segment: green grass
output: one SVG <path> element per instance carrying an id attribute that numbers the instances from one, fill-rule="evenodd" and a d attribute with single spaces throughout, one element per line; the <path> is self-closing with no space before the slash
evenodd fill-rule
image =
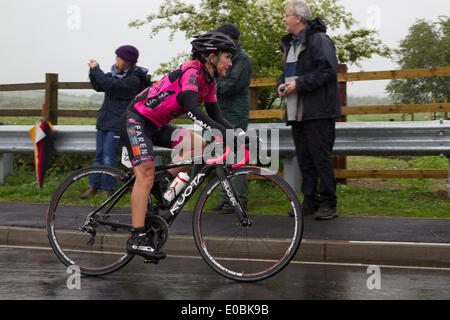
<path id="1" fill-rule="evenodd" d="M 70 172 L 88 165 L 92 164 L 92 157 L 88 155 L 82 155 L 76 156 L 64 155 L 54 156 L 51 165 L 46 174 L 43 188 L 39 189 L 35 172 L 32 154 L 23 154 L 19 153 L 14 155 L 14 172 L 6 176 L 4 185 L 0 185 L 0 197 L 1 201 L 21 201 L 47 203 L 49 202 L 54 192 L 62 181 L 68 176 Z"/>
<path id="2" fill-rule="evenodd" d="M 369 188 L 365 188 L 343 185 L 338 186 L 337 193 L 339 204 L 339 214 L 349 216 L 368 216 L 411 217 L 434 218 L 450 218 L 450 202 L 445 192 L 433 191 L 431 186 L 426 186 L 432 182 L 420 181 L 416 182 L 413 181 L 399 188 L 388 187 L 376 190 Z"/>
<path id="3" fill-rule="evenodd" d="M 450 218 L 450 199 L 448 193 L 447 180 L 440 179 L 349 179 L 347 185 L 338 185 L 337 191 L 340 213 L 344 215 L 373 216 L 392 216 L 415 217 L 446 218 Z M 347 163 L 348 169 L 399 169 L 448 170 L 448 159 L 443 157 L 347 157 Z"/>
<path id="4" fill-rule="evenodd" d="M 351 157 L 347 157 L 347 165 L 348 169 L 423 169 L 446 170 L 448 167 L 448 162 L 447 158 L 438 156 L 420 157 L 382 157 L 370 156 L 372 157 L 364 156 L 353 156 Z"/>

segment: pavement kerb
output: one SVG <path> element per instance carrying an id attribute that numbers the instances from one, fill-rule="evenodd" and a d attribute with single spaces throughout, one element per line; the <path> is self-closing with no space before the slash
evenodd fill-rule
<path id="1" fill-rule="evenodd" d="M 318 240 L 310 239 L 304 239 L 293 261 L 304 262 L 347 263 L 406 266 L 435 267 L 450 268 L 450 244 L 444 243 L 423 243 L 401 242 L 367 241 Z M 0 245 L 7 246 L 25 246 L 50 248 L 46 228 L 35 228 L 0 226 Z M 192 236 L 188 235 L 171 235 L 163 250 L 169 255 L 199 255 Z"/>

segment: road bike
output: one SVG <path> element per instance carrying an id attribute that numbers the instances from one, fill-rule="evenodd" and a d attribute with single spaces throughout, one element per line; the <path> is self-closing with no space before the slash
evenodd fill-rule
<path id="1" fill-rule="evenodd" d="M 149 195 L 146 219 L 147 236 L 152 239 L 154 248 L 162 249 L 168 240 L 171 226 L 184 207 L 193 196 L 197 198 L 192 217 L 192 229 L 195 245 L 204 261 L 216 272 L 229 279 L 248 282 L 266 279 L 276 274 L 286 267 L 296 254 L 301 242 L 303 231 L 303 217 L 299 200 L 295 192 L 285 180 L 273 172 L 265 168 L 247 165 L 251 153 L 242 146 L 245 158 L 237 164 L 226 164 L 225 160 L 230 154 L 230 147 L 217 138 L 215 143 L 221 144 L 225 151 L 222 155 L 208 159 L 202 168 L 168 206 L 164 207 Z M 135 255 L 126 253 L 126 242 L 132 230 L 131 221 L 130 196 L 136 177 L 132 171 L 126 172 L 108 166 L 91 166 L 76 171 L 63 181 L 54 194 L 48 208 L 46 219 L 48 238 L 55 254 L 65 266 L 77 266 L 82 274 L 96 276 L 108 274 L 118 270 L 131 261 Z M 95 195 L 85 199 L 79 198 L 88 186 L 90 176 L 99 174 L 112 177 L 117 185 L 111 196 L 103 197 Z M 214 207 L 223 197 L 227 198 L 235 211 L 230 214 L 214 211 Z M 195 158 L 156 167 L 156 172 L 194 164 Z M 248 199 L 238 198 L 234 183 L 239 179 L 248 185 Z M 204 184 L 206 185 L 197 197 L 196 191 Z M 172 255 L 169 250 L 167 260 Z"/>

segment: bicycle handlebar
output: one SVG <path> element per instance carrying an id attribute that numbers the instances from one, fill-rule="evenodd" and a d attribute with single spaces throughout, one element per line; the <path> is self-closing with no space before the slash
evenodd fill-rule
<path id="1" fill-rule="evenodd" d="M 242 166 L 249 162 L 250 154 L 249 150 L 245 149 L 243 145 L 241 145 L 241 148 L 244 152 L 244 157 L 241 162 L 238 163 L 234 165 L 232 165 L 232 168 L 234 168 Z"/>
<path id="2" fill-rule="evenodd" d="M 226 149 L 224 153 L 220 156 L 216 158 L 212 159 L 208 159 L 206 162 L 208 165 L 221 163 L 222 162 L 228 157 L 231 151 L 230 147 L 219 137 L 214 137 L 215 140 L 219 143 L 226 146 Z M 232 168 L 234 168 L 242 166 L 249 162 L 250 154 L 249 150 L 245 149 L 243 145 L 240 145 L 241 149 L 244 150 L 244 158 L 238 163 L 234 165 L 232 165 Z"/>
<path id="3" fill-rule="evenodd" d="M 222 139 L 218 137 L 214 137 L 215 140 L 220 143 L 226 146 L 226 148 L 225 153 L 218 157 L 213 159 L 209 159 L 205 162 L 209 165 L 214 164 L 216 164 L 225 160 L 229 155 L 231 150 L 229 146 L 225 144 L 223 140 Z"/>

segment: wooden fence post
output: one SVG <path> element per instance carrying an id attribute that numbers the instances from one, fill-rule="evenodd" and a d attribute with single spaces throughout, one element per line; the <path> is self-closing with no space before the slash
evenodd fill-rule
<path id="1" fill-rule="evenodd" d="M 347 168 L 347 158 L 344 156 L 335 156 L 331 158 L 335 169 L 346 170 Z M 340 98 L 341 106 L 346 107 L 347 105 L 347 82 L 339 82 L 339 86 Z M 338 73 L 347 73 L 347 65 L 345 64 L 339 64 L 338 67 Z M 345 115 L 341 117 L 336 119 L 337 122 L 347 122 L 347 115 L 346 117 Z M 343 184 L 345 185 L 347 181 L 345 180 L 347 179 L 337 179 L 337 183 Z"/>
<path id="2" fill-rule="evenodd" d="M 450 120 L 450 118 L 448 116 L 448 112 L 445 112 L 444 115 L 444 120 Z M 444 103 L 448 103 L 448 98 L 445 98 L 444 101 Z M 449 182 L 449 191 L 450 189 L 450 180 Z M 450 193 L 449 194 L 450 196 Z"/>
<path id="3" fill-rule="evenodd" d="M 252 110 L 257 110 L 258 108 L 258 87 L 250 87 L 249 90 L 249 109 Z M 254 69 L 252 72 L 252 78 L 253 80 L 256 76 L 256 72 Z"/>
<path id="4" fill-rule="evenodd" d="M 53 125 L 57 125 L 58 101 L 58 74 L 46 73 L 45 92 L 45 114 L 44 116 L 46 121 L 50 121 Z"/>

